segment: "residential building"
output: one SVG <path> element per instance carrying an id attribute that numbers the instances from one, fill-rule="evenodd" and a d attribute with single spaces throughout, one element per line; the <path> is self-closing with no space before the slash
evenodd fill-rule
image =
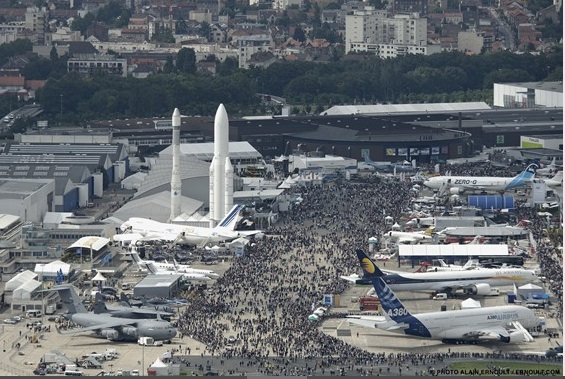
<path id="1" fill-rule="evenodd" d="M 127 64 L 127 60 L 123 58 L 117 58 L 112 55 L 93 55 L 93 56 L 81 58 L 70 58 L 67 63 L 68 72 L 77 72 L 85 76 L 92 76 L 99 72 L 103 72 L 114 75 L 126 77 L 128 73 Z"/>
<path id="2" fill-rule="evenodd" d="M 272 52 L 274 46 L 271 36 L 266 34 L 256 35 L 243 36 L 237 39 L 238 52 L 239 62 L 239 68 L 248 69 L 250 66 L 248 62 L 255 53 L 262 52 Z"/>

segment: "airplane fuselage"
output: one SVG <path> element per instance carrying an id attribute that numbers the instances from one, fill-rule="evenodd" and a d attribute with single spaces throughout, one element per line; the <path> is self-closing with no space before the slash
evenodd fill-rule
<path id="1" fill-rule="evenodd" d="M 390 328 L 388 331 L 419 337 L 443 340 L 463 340 L 467 339 L 471 340 L 480 335 L 472 335 L 471 330 L 477 331 L 480 330 L 487 331 L 492 328 L 506 326 L 512 322 L 518 322 L 526 328 L 532 328 L 537 327 L 540 323 L 539 319 L 532 310 L 521 306 L 508 305 L 494 308 L 477 308 L 462 310 L 457 310 L 423 313 L 413 315 L 405 316 L 406 324 L 406 328 Z M 377 322 L 374 326 L 380 329 L 387 330 L 391 323 L 386 321 L 382 323 Z M 398 322 L 402 324 L 402 318 Z"/>
<path id="2" fill-rule="evenodd" d="M 91 328 L 100 325 L 100 329 L 95 329 L 96 335 L 118 341 L 137 341 L 138 337 L 142 336 L 147 337 L 151 337 L 157 341 L 170 340 L 176 336 L 177 330 L 167 321 L 159 320 L 122 318 L 123 325 L 110 327 L 105 327 L 104 324 L 108 322 L 115 323 L 117 318 L 108 315 L 85 313 L 76 313 L 69 316 L 71 321 L 83 327 L 87 327 Z"/>
<path id="3" fill-rule="evenodd" d="M 392 274 L 386 275 L 382 277 L 383 281 L 394 291 L 442 291 L 446 289 L 470 288 L 478 284 L 487 284 L 490 286 L 500 286 L 529 283 L 536 280 L 536 276 L 532 271 L 521 269 L 477 269 L 475 270 L 447 272 L 435 272 Z"/>
<path id="4" fill-rule="evenodd" d="M 445 186 L 469 189 L 482 190 L 503 191 L 518 187 L 516 186 L 510 186 L 514 178 L 500 177 L 479 177 L 457 176 L 442 176 L 440 177 L 433 177 L 424 182 L 427 187 L 438 190 Z M 523 185 L 526 183 L 522 183 L 519 185 Z"/>

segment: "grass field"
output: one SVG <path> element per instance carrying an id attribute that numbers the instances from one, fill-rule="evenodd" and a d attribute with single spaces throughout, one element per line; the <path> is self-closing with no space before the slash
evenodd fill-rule
<path id="1" fill-rule="evenodd" d="M 448 369 L 440 370 L 440 375 L 467 376 L 554 376 L 563 376 L 563 365 L 559 363 L 552 364 L 546 363 L 520 362 L 498 361 L 478 361 L 476 362 L 459 362 L 450 364 Z"/>

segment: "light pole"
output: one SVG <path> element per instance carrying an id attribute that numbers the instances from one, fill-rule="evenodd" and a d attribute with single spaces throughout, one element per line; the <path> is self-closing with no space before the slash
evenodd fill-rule
<path id="1" fill-rule="evenodd" d="M 63 94 L 60 94 L 60 118 L 62 122 L 63 110 Z"/>

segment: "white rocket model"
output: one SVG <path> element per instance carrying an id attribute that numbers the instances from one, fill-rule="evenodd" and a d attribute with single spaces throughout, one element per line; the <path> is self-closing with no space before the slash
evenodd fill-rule
<path id="1" fill-rule="evenodd" d="M 215 227 L 226 214 L 227 210 L 231 209 L 233 202 L 233 168 L 229 156 L 229 125 L 227 112 L 223 104 L 220 104 L 215 115 L 214 126 L 214 155 L 210 167 L 210 213 L 211 217 L 210 226 Z"/>
<path id="2" fill-rule="evenodd" d="M 181 214 L 181 186 L 180 163 L 180 134 L 181 116 L 178 108 L 175 108 L 172 117 L 172 146 L 173 152 L 172 157 L 173 161 L 172 164 L 171 195 L 171 212 L 169 222 Z"/>

